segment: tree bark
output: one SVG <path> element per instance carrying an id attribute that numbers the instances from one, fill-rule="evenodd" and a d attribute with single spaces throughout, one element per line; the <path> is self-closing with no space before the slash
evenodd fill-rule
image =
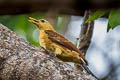
<path id="1" fill-rule="evenodd" d="M 86 51 L 87 51 L 90 45 L 93 33 L 94 25 L 94 21 L 91 21 L 87 23 L 84 22 L 92 15 L 93 11 L 89 10 L 86 10 L 84 16 L 84 20 L 81 26 L 80 37 L 78 43 L 78 47 L 84 54 L 85 55 L 86 55 Z"/>
<path id="2" fill-rule="evenodd" d="M 69 65 L 56 58 L 55 56 L 49 55 L 53 53 L 50 52 L 47 52 L 47 53 L 42 49 L 35 47 L 30 44 L 23 39 L 21 38 L 13 32 L 11 31 L 7 28 L 1 24 L 0 25 L 0 80 L 96 80 L 95 78 L 90 75 L 86 74 L 88 73 L 79 72 L 75 72 L 75 70 Z"/>

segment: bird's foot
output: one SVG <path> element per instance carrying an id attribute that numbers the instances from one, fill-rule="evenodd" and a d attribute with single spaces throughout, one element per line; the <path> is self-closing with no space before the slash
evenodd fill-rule
<path id="1" fill-rule="evenodd" d="M 50 54 L 50 52 L 43 47 L 41 45 L 40 47 L 43 51 L 44 52 L 47 54 Z"/>

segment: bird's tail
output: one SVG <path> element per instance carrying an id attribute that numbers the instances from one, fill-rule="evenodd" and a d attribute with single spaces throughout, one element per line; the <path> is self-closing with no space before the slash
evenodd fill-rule
<path id="1" fill-rule="evenodd" d="M 88 63 L 86 59 L 80 57 L 80 59 L 79 66 L 80 64 L 82 68 L 89 74 L 90 74 L 97 79 L 99 79 L 89 70 L 88 65 Z"/>
<path id="2" fill-rule="evenodd" d="M 82 64 L 82 66 L 88 74 L 90 74 L 94 77 L 99 80 L 89 69 L 86 64 Z"/>

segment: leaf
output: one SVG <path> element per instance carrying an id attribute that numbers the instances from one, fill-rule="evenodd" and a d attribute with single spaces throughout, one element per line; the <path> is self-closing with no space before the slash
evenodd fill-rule
<path id="1" fill-rule="evenodd" d="M 120 25 L 120 9 L 114 9 L 110 11 L 108 24 L 107 29 L 108 32 L 109 30 L 114 28 L 119 25 Z"/>
<path id="2" fill-rule="evenodd" d="M 103 10 L 99 10 L 97 11 L 90 17 L 86 20 L 86 24 L 87 23 L 90 21 L 96 20 L 98 18 L 104 15 L 107 11 Z"/>

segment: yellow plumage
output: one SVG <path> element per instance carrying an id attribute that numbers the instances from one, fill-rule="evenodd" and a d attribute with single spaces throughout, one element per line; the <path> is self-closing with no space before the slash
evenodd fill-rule
<path id="1" fill-rule="evenodd" d="M 39 36 L 40 45 L 43 47 L 47 50 L 49 50 L 55 53 L 58 58 L 66 62 L 71 62 L 78 63 L 87 64 L 83 55 L 81 54 L 83 53 L 79 53 L 74 50 L 68 48 L 63 45 L 60 45 L 64 42 L 65 45 L 69 46 L 69 44 L 71 44 L 74 48 L 74 45 L 68 40 L 61 35 L 57 33 L 54 29 L 50 24 L 48 21 L 41 19 L 42 20 L 37 20 L 33 18 L 29 18 L 31 19 L 29 21 L 35 24 L 40 30 L 40 38 Z M 57 42 L 61 43 L 61 44 L 57 44 Z M 65 43 L 70 43 L 68 44 Z"/>
<path id="2" fill-rule="evenodd" d="M 44 30 L 40 30 L 40 35 L 39 39 L 40 41 L 40 45 L 46 49 L 47 50 L 49 50 L 57 54 L 55 55 L 60 59 L 67 62 L 71 62 L 80 63 L 79 60 L 80 62 L 79 58 L 79 54 L 76 52 L 68 49 L 55 43 L 49 39 L 47 34 L 46 34 Z"/>

